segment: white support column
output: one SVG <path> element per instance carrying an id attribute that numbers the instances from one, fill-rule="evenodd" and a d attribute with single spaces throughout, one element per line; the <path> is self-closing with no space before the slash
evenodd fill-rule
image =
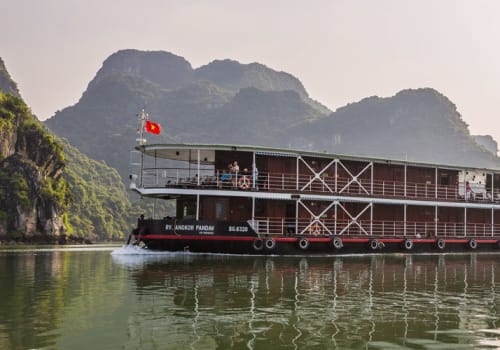
<path id="1" fill-rule="evenodd" d="M 465 207 L 464 210 L 464 236 L 468 235 L 467 234 L 467 207 Z"/>
<path id="2" fill-rule="evenodd" d="M 199 187 L 200 183 L 200 176 L 201 178 L 200 169 L 200 149 L 198 149 L 197 152 L 197 184 Z"/>
<path id="3" fill-rule="evenodd" d="M 406 236 L 407 232 L 407 204 L 405 204 L 404 207 L 404 219 L 403 217 L 404 223 L 404 236 Z"/>
<path id="4" fill-rule="evenodd" d="M 407 165 L 405 162 L 404 169 L 404 197 L 408 196 L 407 195 Z"/>
<path id="5" fill-rule="evenodd" d="M 334 218 L 335 216 L 334 223 L 334 233 L 336 236 L 337 232 L 337 210 L 338 202 L 336 202 L 334 208 Z"/>
<path id="6" fill-rule="evenodd" d="M 492 173 L 491 176 L 492 174 L 491 189 L 491 200 L 493 203 L 495 199 L 494 194 L 494 175 L 496 174 Z"/>
<path id="7" fill-rule="evenodd" d="M 371 170 L 371 181 L 370 190 L 370 194 L 373 195 L 373 189 L 374 185 L 373 187 L 374 177 L 374 163 L 372 163 Z"/>
<path id="8" fill-rule="evenodd" d="M 190 149 L 189 150 L 188 168 L 188 176 L 190 179 L 191 175 L 191 167 L 192 153 L 191 155 L 192 150 Z"/>
<path id="9" fill-rule="evenodd" d="M 252 196 L 252 222 L 254 222 L 255 218 L 255 198 L 256 197 Z"/>
<path id="10" fill-rule="evenodd" d="M 338 180 L 337 182 L 338 174 L 338 159 L 335 159 L 335 172 L 334 177 L 335 175 L 334 182 L 334 190 L 336 194 L 337 192 L 337 186 L 338 186 L 337 184 Z"/>
<path id="11" fill-rule="evenodd" d="M 494 234 L 494 209 L 492 206 L 491 213 L 491 235 L 493 238 Z"/>
<path id="12" fill-rule="evenodd" d="M 373 203 L 371 203 L 370 210 L 370 235 L 373 235 Z"/>
<path id="13" fill-rule="evenodd" d="M 198 193 L 197 197 L 196 208 L 196 220 L 199 220 L 199 216 L 200 200 L 200 196 Z"/>
<path id="14" fill-rule="evenodd" d="M 375 166 L 374 162 L 373 164 L 372 162 L 372 169 L 370 177 L 370 193 L 373 197 L 373 169 Z"/>
<path id="15" fill-rule="evenodd" d="M 298 234 L 299 230 L 298 224 L 299 210 L 299 200 L 296 200 L 295 203 L 296 203 L 295 226 L 295 234 Z"/>
<path id="16" fill-rule="evenodd" d="M 259 174 L 255 171 L 256 167 L 256 156 L 255 152 L 253 152 L 253 156 L 252 171 L 252 189 L 256 190 L 256 176 L 254 175 Z M 253 218 L 253 215 L 252 216 Z"/>
<path id="17" fill-rule="evenodd" d="M 437 236 L 438 230 L 438 207 L 436 204 L 435 209 L 435 215 L 434 220 L 435 224 L 434 231 L 434 236 Z"/>
<path id="18" fill-rule="evenodd" d="M 299 188 L 299 170 L 300 172 L 299 167 L 299 157 L 297 157 L 296 160 L 296 189 L 298 192 Z"/>
<path id="19" fill-rule="evenodd" d="M 435 171 L 435 198 L 438 198 L 438 169 L 436 166 Z"/>

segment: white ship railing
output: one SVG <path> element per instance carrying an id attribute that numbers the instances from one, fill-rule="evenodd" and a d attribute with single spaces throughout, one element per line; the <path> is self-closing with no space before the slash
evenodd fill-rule
<path id="1" fill-rule="evenodd" d="M 493 225 L 484 223 L 470 223 L 440 222 L 436 225 L 436 222 L 406 221 L 406 235 L 404 221 L 375 220 L 371 223 L 372 233 L 368 234 L 370 226 L 370 220 L 358 220 L 357 222 L 360 226 L 365 228 L 365 232 L 357 225 L 351 225 L 352 220 L 343 220 L 323 219 L 320 225 L 312 227 L 301 234 L 308 235 L 316 235 L 318 236 L 329 235 L 329 232 L 322 227 L 326 227 L 333 235 L 342 232 L 341 236 L 378 236 L 398 238 L 410 237 L 415 238 L 465 238 L 500 238 L 500 224 Z M 291 235 L 300 234 L 306 227 L 310 226 L 311 220 L 279 217 L 257 217 L 252 222 L 252 227 L 260 234 L 283 235 Z"/>
<path id="2" fill-rule="evenodd" d="M 406 185 L 402 182 L 386 180 L 368 179 L 357 179 L 359 184 L 346 177 L 335 177 L 326 175 L 321 177 L 322 181 L 312 181 L 313 175 L 301 175 L 297 177 L 296 174 L 261 172 L 254 182 L 252 174 L 226 174 L 222 171 L 216 171 L 212 169 L 200 170 L 200 177 L 188 168 L 144 168 L 141 179 L 143 187 L 167 187 L 200 188 L 252 190 L 299 193 L 338 194 L 395 198 L 420 199 L 452 201 L 467 201 L 491 203 L 500 203 L 500 189 L 495 188 L 492 196 L 491 189 L 476 193 L 472 192 L 466 196 L 461 195 L 458 186 L 435 185 L 431 183 L 423 183 L 407 182 Z M 248 178 L 251 186 L 242 186 L 241 178 Z"/>

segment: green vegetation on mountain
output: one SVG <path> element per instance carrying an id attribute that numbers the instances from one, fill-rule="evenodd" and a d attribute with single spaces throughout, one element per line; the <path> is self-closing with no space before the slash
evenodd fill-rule
<path id="1" fill-rule="evenodd" d="M 0 93 L 0 240 L 49 241 L 47 242 L 65 241 L 68 237 L 72 240 L 99 240 L 120 239 L 129 232 L 133 221 L 137 216 L 138 210 L 131 204 L 119 175 L 116 170 L 108 166 L 104 162 L 91 159 L 64 140 L 57 139 L 32 115 L 29 109 L 19 96 L 16 88 L 15 95 Z M 7 79 L 2 87 L 16 87 L 0 60 L 0 74 Z M 152 83 L 145 81 L 146 85 Z"/>
<path id="2" fill-rule="evenodd" d="M 68 143 L 64 142 L 64 148 L 67 160 L 67 164 L 64 177 L 70 185 L 72 204 L 69 208 L 69 222 L 73 228 L 73 234 L 79 237 L 94 240 L 100 240 L 121 239 L 130 231 L 131 223 L 130 219 L 138 210 L 133 210 L 118 172 L 101 161 L 96 161 L 84 155 Z"/>
<path id="3" fill-rule="evenodd" d="M 31 113 L 20 97 L 0 92 L 0 137 L 1 141 L 0 164 L 0 239 L 33 239 L 39 236 L 45 236 L 49 241 L 65 235 L 70 228 L 66 213 L 70 200 L 68 185 L 62 176 L 65 163 L 61 145 L 53 137 Z"/>
<path id="4" fill-rule="evenodd" d="M 0 57 L 0 91 L 17 97 L 21 97 L 18 90 L 17 85 L 11 78 L 9 73 L 8 72 L 2 59 Z"/>

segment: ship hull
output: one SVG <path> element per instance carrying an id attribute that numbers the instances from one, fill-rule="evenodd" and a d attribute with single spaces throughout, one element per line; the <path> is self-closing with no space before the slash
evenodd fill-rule
<path id="1" fill-rule="evenodd" d="M 429 253 L 500 252 L 500 241 L 496 239 L 483 238 L 469 238 L 463 239 L 440 237 L 433 237 L 417 238 L 413 237 L 355 236 L 331 236 L 293 235 L 287 234 L 270 236 L 258 235 L 247 222 L 217 222 L 186 220 L 178 222 L 174 220 L 144 220 L 139 222 L 138 226 L 133 233 L 136 243 L 144 245 L 148 250 L 224 254 L 265 255 L 328 255 L 398 253 Z"/>

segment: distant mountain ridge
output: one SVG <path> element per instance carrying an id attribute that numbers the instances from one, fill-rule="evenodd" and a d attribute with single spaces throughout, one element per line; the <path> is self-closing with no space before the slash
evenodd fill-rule
<path id="1" fill-rule="evenodd" d="M 488 150 L 478 143 L 470 133 L 467 125 L 459 114 L 455 105 L 445 96 L 434 89 L 425 88 L 404 90 L 389 98 L 370 97 L 340 108 L 329 116 L 306 125 L 299 125 L 290 129 L 291 142 L 288 147 L 321 150 L 344 154 L 352 154 L 383 158 L 457 165 L 498 168 L 500 163 L 492 145 Z M 312 139 L 302 135 L 317 135 Z"/>
<path id="2" fill-rule="evenodd" d="M 145 106 L 151 118 L 162 125 L 163 131 L 160 136 L 148 135 L 149 143 L 180 142 L 251 144 L 266 146 L 284 147 L 387 158 L 468 166 L 500 168 L 498 157 L 475 141 L 453 103 L 441 93 L 429 88 L 402 91 L 389 98 L 370 97 L 343 107 L 333 112 L 311 99 L 298 79 L 287 73 L 275 71 L 259 63 L 241 64 L 232 60 L 218 60 L 194 70 L 186 59 L 170 53 L 123 50 L 110 56 L 103 64 L 78 103 L 55 114 L 46 123 L 55 133 L 67 139 L 82 151 L 94 159 L 100 159 L 118 169 L 123 179 L 127 178 L 129 171 L 127 150 L 135 145 L 137 123 L 134 115 Z"/>

